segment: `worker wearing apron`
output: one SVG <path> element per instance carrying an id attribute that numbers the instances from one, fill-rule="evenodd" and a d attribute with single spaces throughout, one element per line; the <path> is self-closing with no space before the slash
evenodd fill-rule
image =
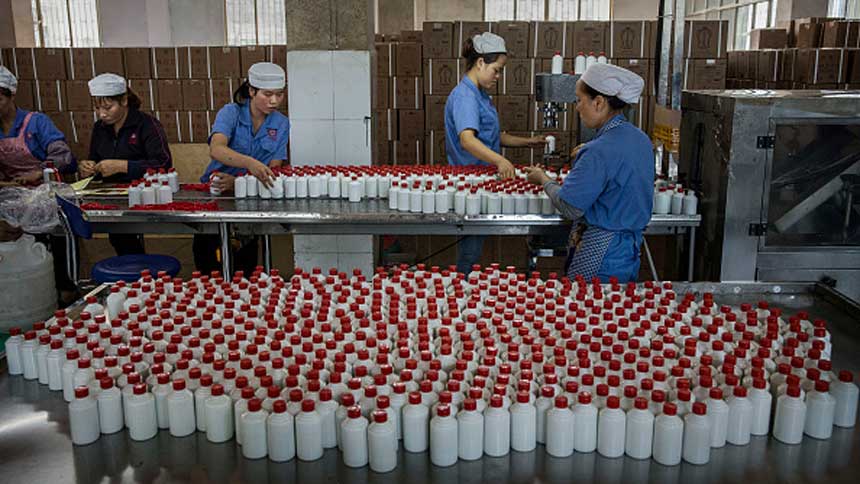
<path id="1" fill-rule="evenodd" d="M 0 66 L 0 186 L 32 186 L 41 184 L 43 180 L 43 169 L 51 164 L 60 172 L 74 172 L 76 167 L 74 158 L 64 136 L 47 116 L 41 113 L 27 111 L 16 106 L 17 79 L 7 68 Z M 55 278 L 61 305 L 67 305 L 76 299 L 76 286 L 68 277 L 66 266 L 65 238 L 42 234 L 37 236 L 38 240 L 50 245 L 53 254 Z M 21 236 L 20 230 L 16 230 L 16 235 L 8 238 L 14 240 Z M 0 222 L 8 228 L 8 224 Z"/>
<path id="2" fill-rule="evenodd" d="M 576 109 L 583 124 L 597 131 L 596 136 L 577 151 L 571 171 L 561 185 L 551 179 L 539 168 L 527 168 L 529 181 L 542 186 L 562 215 L 573 221 L 567 269 L 568 277 L 582 276 L 589 280 L 597 276 L 603 283 L 615 276 L 621 282 L 636 281 L 638 273 L 643 232 L 650 220 L 653 201 L 653 183 L 655 172 L 652 143 L 642 131 L 626 121 L 622 111 L 630 104 L 638 102 L 644 85 L 643 79 L 631 71 L 609 64 L 594 64 L 587 69 L 578 82 Z"/>
<path id="3" fill-rule="evenodd" d="M 262 62 L 251 65 L 248 72 L 248 78 L 233 95 L 234 102 L 224 106 L 217 114 L 209 140 L 211 161 L 201 179 L 202 183 L 210 182 L 223 193 L 232 192 L 236 176 L 249 173 L 262 183 L 271 187 L 275 176 L 271 169 L 282 166 L 288 158 L 288 149 L 290 126 L 288 117 L 278 111 L 285 97 L 286 74 L 283 68 L 274 63 Z M 220 237 L 211 235 L 195 235 L 193 246 L 195 265 L 198 270 L 205 272 L 220 270 L 221 266 L 216 255 L 220 247 Z M 233 259 L 236 269 L 251 273 L 257 264 L 257 237 L 247 237 L 233 241 L 234 255 Z M 212 176 L 217 172 L 217 180 Z"/>
<path id="4" fill-rule="evenodd" d="M 450 94 L 445 106 L 446 151 L 449 164 L 454 166 L 495 165 L 501 178 L 509 178 L 515 176 L 515 169 L 512 163 L 501 155 L 501 147 L 536 147 L 545 145 L 545 137 L 517 137 L 501 131 L 498 114 L 488 92 L 494 89 L 507 59 L 505 42 L 500 36 L 487 32 L 467 40 L 464 44 L 462 54 L 466 61 L 466 74 Z M 458 244 L 457 268 L 459 272 L 468 273 L 473 265 L 480 260 L 485 236 L 468 236 L 461 239 Z"/>
<path id="5" fill-rule="evenodd" d="M 148 169 L 169 169 L 172 165 L 172 158 L 163 126 L 156 118 L 140 111 L 141 101 L 135 93 L 129 90 L 125 79 L 117 74 L 105 73 L 90 80 L 88 85 L 98 119 L 94 125 L 89 148 L 89 159 L 79 162 L 79 174 L 84 177 L 99 175 L 106 181 L 126 183 L 143 178 Z M 109 234 L 109 239 L 118 255 L 141 254 L 145 253 L 143 234 Z"/>

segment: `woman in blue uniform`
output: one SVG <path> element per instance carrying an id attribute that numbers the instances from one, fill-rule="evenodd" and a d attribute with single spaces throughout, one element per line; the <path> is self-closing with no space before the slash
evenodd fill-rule
<path id="1" fill-rule="evenodd" d="M 569 278 L 580 274 L 589 280 L 596 276 L 604 283 L 614 276 L 621 282 L 635 281 L 638 273 L 643 232 L 652 215 L 654 170 L 653 145 L 646 134 L 625 120 L 623 111 L 630 104 L 638 102 L 644 85 L 643 79 L 631 71 L 609 64 L 596 64 L 589 67 L 578 82 L 576 109 L 583 124 L 597 132 L 594 138 L 579 149 L 575 156 L 572 169 L 561 184 L 551 181 L 541 168 L 527 168 L 529 182 L 542 186 L 562 215 L 573 221 L 567 271 Z"/>
<path id="2" fill-rule="evenodd" d="M 288 148 L 290 124 L 288 118 L 277 110 L 285 97 L 286 74 L 282 67 L 272 63 L 264 62 L 252 65 L 248 72 L 248 78 L 233 95 L 234 102 L 224 106 L 217 114 L 209 141 L 211 161 L 200 181 L 209 182 L 213 173 L 218 172 L 218 178 L 211 182 L 225 193 L 233 190 L 234 180 L 237 175 L 249 173 L 265 185 L 272 186 L 274 175 L 271 169 L 283 165 L 288 158 Z M 195 265 L 198 270 L 206 272 L 221 269 L 216 253 L 220 248 L 220 237 L 208 235 L 195 235 L 193 246 Z M 257 239 L 253 237 L 233 242 L 235 269 L 251 273 L 257 264 Z"/>
<path id="3" fill-rule="evenodd" d="M 446 149 L 449 164 L 456 166 L 478 165 L 495 165 L 501 178 L 509 178 L 515 175 L 514 165 L 501 154 L 501 147 L 536 147 L 545 145 L 544 137 L 524 138 L 501 132 L 498 114 L 488 92 L 495 87 L 507 59 L 505 42 L 500 36 L 487 32 L 469 39 L 464 43 L 462 55 L 466 62 L 466 74 L 448 97 L 445 108 Z M 469 236 L 462 238 L 458 244 L 457 269 L 466 274 L 480 258 L 485 236 Z"/>

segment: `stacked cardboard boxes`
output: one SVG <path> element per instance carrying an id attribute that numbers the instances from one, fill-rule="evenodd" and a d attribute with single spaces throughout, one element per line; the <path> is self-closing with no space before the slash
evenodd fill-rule
<path id="1" fill-rule="evenodd" d="M 724 89 L 726 85 L 728 63 L 727 59 L 728 21 L 714 20 L 692 20 L 685 22 L 683 56 L 683 89 L 688 90 L 713 89 Z"/>

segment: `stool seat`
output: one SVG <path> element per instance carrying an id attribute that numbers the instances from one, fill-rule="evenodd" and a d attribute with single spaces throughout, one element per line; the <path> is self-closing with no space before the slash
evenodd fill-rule
<path id="1" fill-rule="evenodd" d="M 120 280 L 133 281 L 138 279 L 142 270 L 147 269 L 154 275 L 163 270 L 172 277 L 176 276 L 181 268 L 180 261 L 172 256 L 151 254 L 135 254 L 131 255 L 115 256 L 97 262 L 92 269 L 92 279 L 99 283 L 112 283 Z"/>

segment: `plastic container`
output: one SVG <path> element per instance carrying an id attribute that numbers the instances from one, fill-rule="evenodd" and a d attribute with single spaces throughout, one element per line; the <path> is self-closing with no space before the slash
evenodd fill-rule
<path id="1" fill-rule="evenodd" d="M 546 385 L 541 388 L 541 396 L 535 401 L 536 415 L 536 441 L 541 444 L 545 443 L 546 435 L 546 414 L 554 405 L 554 388 L 550 386 Z"/>
<path id="2" fill-rule="evenodd" d="M 361 201 L 363 196 L 361 184 L 357 179 L 353 178 L 349 183 L 349 187 L 348 198 L 349 202 L 356 203 Z"/>
<path id="3" fill-rule="evenodd" d="M 0 243 L 0 332 L 7 332 L 14 326 L 29 326 L 32 322 L 48 319 L 56 308 L 56 293 L 53 266 L 53 257 L 43 244 L 36 242 L 32 235 L 25 234 L 15 241 Z"/>
<path id="4" fill-rule="evenodd" d="M 300 460 L 307 461 L 313 461 L 321 458 L 323 454 L 322 437 L 322 423 L 319 415 L 315 410 L 315 401 L 308 399 L 302 400 L 302 410 L 295 418 L 296 437 L 297 447 L 297 455 Z"/>
<path id="5" fill-rule="evenodd" d="M 536 423 L 537 419 L 535 406 L 530 401 L 531 395 L 526 391 L 520 391 L 517 395 L 517 402 L 512 405 L 510 409 L 511 421 L 511 448 L 518 452 L 529 452 L 535 449 L 536 443 Z"/>
<path id="6" fill-rule="evenodd" d="M 472 398 L 466 398 L 463 403 L 463 410 L 458 413 L 457 418 L 458 435 L 457 439 L 458 443 L 458 455 L 459 459 L 470 461 L 479 459 L 483 454 L 483 450 L 484 416 L 477 409 L 477 401 Z"/>
<path id="7" fill-rule="evenodd" d="M 845 428 L 850 428 L 854 426 L 856 422 L 859 389 L 853 381 L 853 375 L 848 371 L 842 370 L 839 374 L 839 379 L 831 385 L 831 393 L 836 400 L 836 404 L 834 412 L 834 425 Z"/>
<path id="8" fill-rule="evenodd" d="M 158 431 L 154 396 L 148 392 L 145 383 L 134 384 L 134 394 L 128 399 L 127 408 L 127 415 L 126 424 L 129 430 L 129 436 L 132 440 L 139 441 L 144 441 L 155 437 Z"/>
<path id="9" fill-rule="evenodd" d="M 685 196 L 682 190 L 679 190 L 672 193 L 670 204 L 670 213 L 674 215 L 681 215 L 683 211 L 683 204 Z"/>
<path id="10" fill-rule="evenodd" d="M 695 194 L 695 192 L 691 190 L 687 190 L 683 200 L 683 215 L 697 215 L 697 208 L 698 200 Z"/>
<path id="11" fill-rule="evenodd" d="M 295 176 L 289 176 L 284 179 L 284 199 L 293 199 L 297 198 L 297 180 Z M 248 196 L 251 196 L 250 192 Z"/>
<path id="12" fill-rule="evenodd" d="M 655 418 L 654 431 L 653 451 L 652 456 L 655 461 L 662 465 L 669 466 L 674 466 L 680 464 L 682 458 L 682 454 L 684 431 L 684 422 L 677 414 L 677 408 L 675 404 L 671 403 L 665 403 L 663 407 L 663 412 Z"/>
<path id="13" fill-rule="evenodd" d="M 637 397 L 634 402 L 634 408 L 627 413 L 625 445 L 625 453 L 630 457 L 634 459 L 646 459 L 651 457 L 653 438 L 654 416 L 648 408 L 648 401 L 643 397 Z"/>
<path id="14" fill-rule="evenodd" d="M 168 204 L 173 202 L 173 192 L 170 186 L 166 185 L 162 185 L 158 187 L 157 194 L 157 204 Z"/>
<path id="15" fill-rule="evenodd" d="M 337 447 L 337 437 L 335 413 L 338 407 L 337 403 L 332 400 L 332 393 L 330 388 L 323 388 L 319 393 L 319 400 L 316 409 L 320 416 L 322 429 L 322 444 L 324 449 L 334 448 Z"/>
<path id="16" fill-rule="evenodd" d="M 719 388 L 711 388 L 709 393 L 711 397 L 707 400 L 708 414 L 711 426 L 711 447 L 717 448 L 725 446 L 728 422 L 729 408 L 723 398 L 722 390 Z"/>
<path id="17" fill-rule="evenodd" d="M 66 402 L 70 402 L 74 400 L 74 392 L 75 388 L 73 378 L 78 366 L 79 351 L 74 348 L 66 351 L 66 358 L 63 364 L 62 371 L 63 393 L 63 397 Z"/>
<path id="18" fill-rule="evenodd" d="M 495 457 L 503 456 L 508 454 L 510 449 L 511 419 L 509 411 L 503 407 L 503 398 L 499 395 L 492 395 L 490 402 L 490 406 L 484 411 L 484 451 L 488 456 Z"/>
<path id="19" fill-rule="evenodd" d="M 556 52 L 552 57 L 551 66 L 551 74 L 563 74 L 563 58 L 560 52 Z"/>
<path id="20" fill-rule="evenodd" d="M 23 374 L 23 370 L 20 350 L 24 340 L 21 328 L 17 327 L 11 327 L 9 330 L 9 336 L 5 343 L 7 370 L 10 375 L 19 375 Z M 66 402 L 71 401 L 69 397 Z"/>
<path id="21" fill-rule="evenodd" d="M 583 52 L 579 51 L 574 60 L 574 73 L 580 75 L 584 73 L 586 69 L 586 58 Z"/>
<path id="22" fill-rule="evenodd" d="M 596 451 L 597 445 L 598 411 L 592 403 L 591 393 L 587 392 L 581 392 L 578 396 L 578 403 L 573 409 L 575 421 L 575 431 L 574 448 L 576 452 L 581 452 L 586 453 Z"/>
<path id="23" fill-rule="evenodd" d="M 442 214 L 446 213 L 450 210 L 449 199 L 447 192 L 444 189 L 440 188 L 441 189 L 435 192 L 435 203 L 434 201 L 435 212 Z"/>
<path id="24" fill-rule="evenodd" d="M 34 380 L 38 378 L 38 366 L 36 360 L 36 347 L 38 343 L 36 338 L 38 334 L 32 330 L 26 332 L 24 336 L 24 341 L 21 346 L 20 351 L 24 379 L 29 380 Z"/>
<path id="25" fill-rule="evenodd" d="M 599 56 L 597 58 L 597 63 L 600 64 L 604 64 L 608 63 L 608 60 L 604 52 L 600 51 Z"/>
<path id="26" fill-rule="evenodd" d="M 196 427 L 197 431 L 206 432 L 205 402 L 211 395 L 211 388 L 213 380 L 211 375 L 207 374 L 200 377 L 200 386 L 193 392 L 195 407 Z"/>
<path id="27" fill-rule="evenodd" d="M 750 440 L 754 414 L 753 404 L 747 396 L 747 389 L 742 386 L 736 386 L 733 391 L 733 395 L 728 402 L 728 420 L 726 437 L 726 441 L 731 444 L 741 446 L 749 444 Z"/>
<path id="28" fill-rule="evenodd" d="M 285 462 L 293 459 L 296 455 L 295 432 L 294 420 L 293 416 L 286 412 L 286 402 L 283 400 L 276 400 L 273 405 L 273 412 L 268 416 L 266 425 L 267 447 L 269 459 L 275 462 Z"/>
<path id="29" fill-rule="evenodd" d="M 569 409 L 567 397 L 562 395 L 554 398 L 554 407 L 547 411 L 546 420 L 546 442 L 545 447 L 547 453 L 554 457 L 562 458 L 572 455 L 574 448 L 574 426 L 575 422 L 573 412 Z"/>
<path id="30" fill-rule="evenodd" d="M 459 215 L 465 215 L 466 211 L 466 200 L 467 194 L 462 187 L 457 190 L 454 196 L 454 212 Z"/>
<path id="31" fill-rule="evenodd" d="M 776 410 L 773 427 L 773 437 L 783 443 L 792 445 L 799 444 L 802 440 L 804 429 L 807 410 L 807 406 L 801 397 L 799 386 L 789 386 L 785 394 L 780 396 L 777 400 Z"/>
<path id="32" fill-rule="evenodd" d="M 421 393 L 414 392 L 409 394 L 409 404 L 403 407 L 402 414 L 403 444 L 405 451 L 414 453 L 425 452 L 429 446 L 429 408 L 421 403 Z"/>
<path id="33" fill-rule="evenodd" d="M 457 421 L 451 414 L 451 407 L 447 404 L 441 404 L 436 409 L 436 414 L 430 422 L 430 458 L 433 465 L 440 467 L 447 467 L 456 463 L 458 458 L 458 426 Z"/>
<path id="34" fill-rule="evenodd" d="M 146 205 L 153 205 L 157 203 L 157 198 L 156 189 L 150 182 L 146 182 L 141 190 L 141 204 Z M 214 195 L 219 195 L 221 194 L 220 190 L 216 188 L 213 184 L 210 188 L 210 193 Z M 213 181 L 221 179 L 218 176 L 213 177 Z"/>
<path id="35" fill-rule="evenodd" d="M 301 199 L 308 198 L 309 190 L 308 186 L 308 182 L 309 178 L 306 176 L 298 176 L 296 179 L 296 198 Z M 348 196 L 348 191 L 346 195 Z"/>
<path id="36" fill-rule="evenodd" d="M 752 417 L 752 421 L 750 429 L 751 435 L 761 436 L 768 435 L 770 424 L 770 418 L 772 406 L 772 396 L 766 388 L 766 383 L 764 379 L 759 378 L 753 380 L 753 387 L 749 392 L 748 397 L 753 408 Z"/>
<path id="37" fill-rule="evenodd" d="M 192 393 L 186 388 L 186 384 L 184 380 L 181 379 L 173 381 L 173 391 L 167 397 L 167 409 L 170 435 L 176 437 L 184 437 L 193 434 L 196 429 L 196 424 L 194 412 L 194 402 Z"/>
<path id="38" fill-rule="evenodd" d="M 591 66 L 597 63 L 597 58 L 594 54 L 594 52 L 589 52 L 588 56 L 586 58 L 586 66 L 585 68 L 586 70 Z"/>
<path id="39" fill-rule="evenodd" d="M 829 382 L 822 380 L 815 381 L 814 391 L 809 392 L 806 397 L 807 410 L 804 427 L 804 433 L 812 438 L 821 439 L 829 439 L 832 434 L 836 404 L 836 400 L 829 392 L 830 387 Z"/>
<path id="40" fill-rule="evenodd" d="M 379 473 L 386 473 L 394 470 L 397 464 L 397 458 L 398 442 L 396 434 L 396 427 L 394 423 L 388 419 L 388 413 L 384 410 L 375 410 L 372 414 L 374 422 L 367 428 L 368 451 L 368 458 L 371 471 Z"/>
<path id="41" fill-rule="evenodd" d="M 119 389 L 115 387 L 111 378 L 107 377 L 100 380 L 101 391 L 97 398 L 99 413 L 99 423 L 102 434 L 110 434 L 118 432 L 123 429 L 124 423 L 123 414 L 122 397 Z"/>
<path id="42" fill-rule="evenodd" d="M 341 188 L 340 180 L 337 176 L 333 176 L 328 179 L 328 185 L 327 189 L 329 198 L 340 198 L 340 186 Z"/>
<path id="43" fill-rule="evenodd" d="M 139 182 L 135 181 L 129 186 L 128 191 L 128 202 L 129 208 L 142 204 L 142 193 L 140 185 L 139 187 Z"/>
<path id="44" fill-rule="evenodd" d="M 234 432 L 233 403 L 229 396 L 224 394 L 224 387 L 220 384 L 214 384 L 210 391 L 211 395 L 204 401 L 206 428 L 206 437 L 210 442 L 217 443 L 225 442 L 233 438 Z"/>
<path id="45" fill-rule="evenodd" d="M 436 193 L 432 187 L 432 183 L 428 183 L 422 195 L 422 213 L 427 214 L 431 214 L 436 212 L 435 204 L 436 198 Z"/>
<path id="46" fill-rule="evenodd" d="M 362 416 L 361 409 L 357 406 L 350 406 L 347 411 L 347 418 L 342 421 L 340 433 L 341 437 L 342 457 L 344 465 L 351 467 L 362 467 L 368 464 L 369 458 L 369 452 L 367 438 L 368 422 L 366 418 Z"/>
<path id="47" fill-rule="evenodd" d="M 51 341 L 50 351 L 46 357 L 46 361 L 48 380 L 48 388 L 52 391 L 60 391 L 63 389 L 62 370 L 63 364 L 65 360 L 65 351 L 62 346 L 63 342 L 59 338 Z"/>
<path id="48" fill-rule="evenodd" d="M 266 429 L 268 414 L 262 408 L 262 401 L 257 398 L 252 398 L 248 403 L 248 407 L 241 417 L 241 423 L 243 436 L 242 449 L 242 455 L 248 459 L 259 459 L 264 457 L 268 454 L 267 445 L 267 436 Z"/>
<path id="49" fill-rule="evenodd" d="M 75 389 L 75 398 L 69 405 L 69 419 L 71 439 L 74 445 L 87 445 L 97 441 L 100 435 L 98 404 L 95 399 L 91 398 L 87 387 L 83 386 Z"/>
<path id="50" fill-rule="evenodd" d="M 711 427 L 710 420 L 707 415 L 707 405 L 703 402 L 697 402 L 693 404 L 693 411 L 684 417 L 684 422 L 682 456 L 683 460 L 694 465 L 703 465 L 708 463 L 710 459 L 711 441 Z"/>
<path id="51" fill-rule="evenodd" d="M 654 204 L 654 213 L 664 215 L 669 214 L 671 210 L 671 205 L 672 195 L 666 187 L 661 187 L 655 195 Z"/>
<path id="52" fill-rule="evenodd" d="M 477 190 L 477 188 L 472 188 L 466 196 L 465 214 L 470 216 L 479 215 L 481 212 L 481 200 Z"/>

